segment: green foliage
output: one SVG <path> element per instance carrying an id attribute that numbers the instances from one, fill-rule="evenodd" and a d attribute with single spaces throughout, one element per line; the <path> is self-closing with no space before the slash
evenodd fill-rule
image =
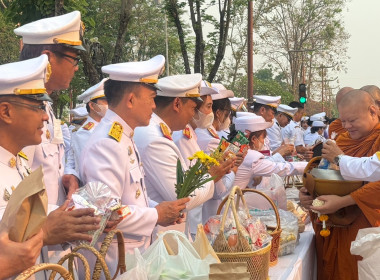
<path id="1" fill-rule="evenodd" d="M 8 21 L 7 22 L 4 15 L 0 10 L 0 55 L 0 64 L 10 63 L 18 60 L 20 48 L 20 41 L 14 33 L 13 30 L 15 27 L 15 25 Z"/>

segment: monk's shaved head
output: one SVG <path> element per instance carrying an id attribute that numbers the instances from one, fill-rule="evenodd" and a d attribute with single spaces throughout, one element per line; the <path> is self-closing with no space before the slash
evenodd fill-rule
<path id="1" fill-rule="evenodd" d="M 361 88 L 361 90 L 368 92 L 376 102 L 378 99 L 380 102 L 380 88 L 374 85 L 366 85 Z"/>
<path id="2" fill-rule="evenodd" d="M 344 95 L 344 96 L 338 105 L 338 109 L 342 125 L 349 133 L 352 139 L 359 139 L 368 136 L 379 121 L 378 116 L 378 109 L 374 100 L 371 95 L 367 92 L 362 90 L 352 90 Z"/>
<path id="3" fill-rule="evenodd" d="M 341 88 L 337 93 L 336 96 L 336 104 L 338 105 L 343 98 L 345 94 L 353 90 L 355 90 L 351 87 L 345 87 Z"/>

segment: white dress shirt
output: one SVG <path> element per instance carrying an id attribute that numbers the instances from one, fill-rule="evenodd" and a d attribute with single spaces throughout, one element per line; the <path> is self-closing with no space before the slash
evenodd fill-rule
<path id="1" fill-rule="evenodd" d="M 272 126 L 272 127 L 266 129 L 267 133 L 267 137 L 266 137 L 269 141 L 269 146 L 271 151 L 273 151 L 277 149 L 282 145 L 283 141 L 281 131 L 281 127 L 277 120 L 275 119 L 274 123 Z"/>

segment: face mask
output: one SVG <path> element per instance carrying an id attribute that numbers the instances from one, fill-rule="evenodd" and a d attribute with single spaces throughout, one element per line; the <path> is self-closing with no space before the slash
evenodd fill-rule
<path id="1" fill-rule="evenodd" d="M 254 147 L 258 150 L 256 151 L 261 151 L 263 149 L 265 142 L 264 144 L 264 140 L 262 143 L 259 139 L 257 139 L 259 144 L 257 148 L 256 146 Z"/>
<path id="2" fill-rule="evenodd" d="M 219 120 L 220 125 L 219 130 L 220 131 L 224 130 L 228 128 L 229 128 L 231 121 L 229 117 L 227 117 L 222 124 Z"/>
<path id="3" fill-rule="evenodd" d="M 104 117 L 108 108 L 108 105 L 104 105 L 96 104 L 97 105 L 93 107 L 95 108 L 97 106 L 99 109 L 99 111 L 95 110 L 95 111 L 100 117 Z"/>
<path id="4" fill-rule="evenodd" d="M 198 110 L 196 115 L 193 117 L 193 121 L 197 128 L 206 129 L 204 128 L 209 128 L 212 124 L 214 119 L 214 115 L 213 112 L 209 113 L 210 114 L 205 114 Z"/>

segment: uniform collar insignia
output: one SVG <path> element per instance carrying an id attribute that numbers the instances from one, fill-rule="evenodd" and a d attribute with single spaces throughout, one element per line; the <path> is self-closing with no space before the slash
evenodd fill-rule
<path id="1" fill-rule="evenodd" d="M 49 140 L 51 136 L 50 133 L 50 132 L 47 128 L 46 133 L 46 138 Z"/>
<path id="2" fill-rule="evenodd" d="M 95 124 L 92 122 L 88 122 L 84 127 L 83 125 L 83 129 L 87 130 L 91 130 L 94 126 Z"/>
<path id="3" fill-rule="evenodd" d="M 187 127 L 183 130 L 183 134 L 186 138 L 191 139 L 192 137 L 190 130 L 188 126 L 185 126 Z"/>
<path id="4" fill-rule="evenodd" d="M 26 154 L 24 154 L 21 150 L 18 154 L 18 155 L 26 160 L 28 160 L 28 156 L 27 158 Z"/>
<path id="5" fill-rule="evenodd" d="M 114 139 L 118 142 L 120 142 L 122 136 L 123 130 L 123 128 L 121 124 L 117 122 L 113 122 L 113 123 L 110 130 L 108 134 L 110 137 Z"/>
<path id="6" fill-rule="evenodd" d="M 172 140 L 171 134 L 170 130 L 166 124 L 161 122 L 160 125 L 161 130 L 163 134 L 163 136 L 170 140 Z"/>
<path id="7" fill-rule="evenodd" d="M 217 139 L 220 139 L 219 135 L 215 132 L 215 130 L 210 127 L 211 128 L 207 128 L 207 129 L 211 135 L 213 137 Z"/>

